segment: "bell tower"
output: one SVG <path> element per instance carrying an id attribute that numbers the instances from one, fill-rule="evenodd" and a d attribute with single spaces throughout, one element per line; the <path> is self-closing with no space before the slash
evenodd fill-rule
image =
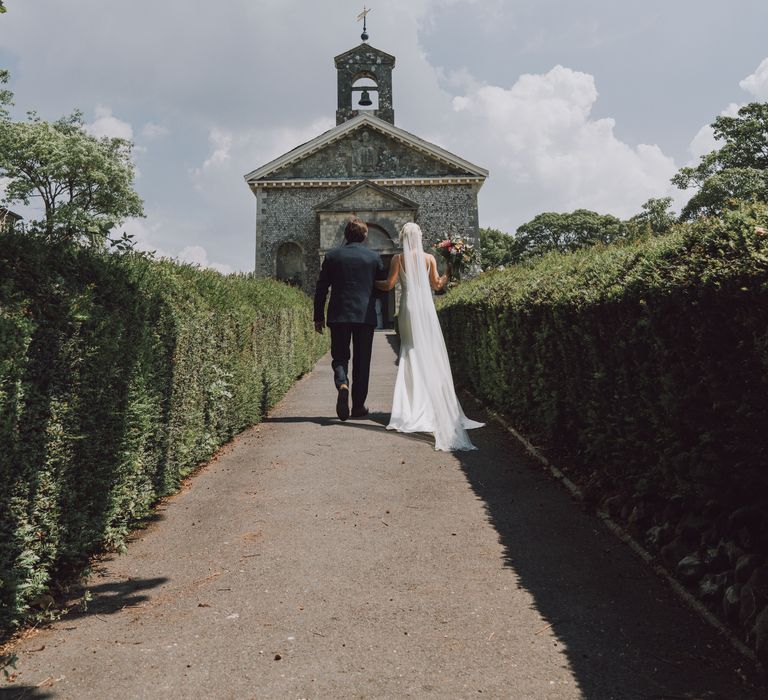
<path id="1" fill-rule="evenodd" d="M 394 125 L 394 114 L 392 96 L 392 71 L 395 65 L 395 57 L 367 44 L 368 36 L 364 25 L 361 44 L 354 48 L 334 58 L 338 79 L 338 97 L 336 120 L 337 125 L 349 120 L 361 113 L 368 113 Z"/>

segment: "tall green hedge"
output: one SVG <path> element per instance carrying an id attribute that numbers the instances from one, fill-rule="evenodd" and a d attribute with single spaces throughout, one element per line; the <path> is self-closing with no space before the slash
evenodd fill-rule
<path id="1" fill-rule="evenodd" d="M 598 469 L 616 484 L 644 482 L 662 496 L 681 493 L 719 502 L 725 508 L 758 501 L 765 509 L 768 498 L 768 236 L 765 232 L 768 210 L 755 205 L 679 228 L 665 236 L 618 245 L 602 246 L 567 255 L 552 254 L 527 264 L 487 274 L 461 285 L 440 302 L 440 316 L 457 379 L 489 404 L 511 417 L 524 432 L 570 464 L 576 479 Z"/>
<path id="2" fill-rule="evenodd" d="M 110 255 L 70 246 L 51 246 L 26 235 L 4 234 L 0 238 L 0 628 L 10 629 L 24 619 L 31 603 L 59 577 L 79 567 L 88 555 L 100 549 L 120 547 L 133 524 L 147 516 L 158 498 L 175 490 L 183 477 L 242 429 L 257 422 L 326 349 L 326 339 L 313 332 L 310 300 L 300 292 L 278 283 L 244 276 L 229 276 L 133 254 Z"/>

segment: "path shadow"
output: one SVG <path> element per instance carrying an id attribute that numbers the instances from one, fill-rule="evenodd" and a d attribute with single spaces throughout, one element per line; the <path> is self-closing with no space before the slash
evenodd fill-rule
<path id="1" fill-rule="evenodd" d="M 169 581 L 168 577 L 145 578 L 129 578 L 125 580 L 85 586 L 76 592 L 75 597 L 82 601 L 83 595 L 87 592 L 90 599 L 81 603 L 74 603 L 70 606 L 66 616 L 67 621 L 91 616 L 108 615 L 118 612 L 127 607 L 132 607 L 149 600 L 149 596 L 144 593 Z"/>
<path id="2" fill-rule="evenodd" d="M 13 685 L 0 687 L 0 698 L 3 700 L 42 700 L 55 697 L 55 693 L 49 690 L 30 685 Z"/>
<path id="3" fill-rule="evenodd" d="M 567 660 L 585 700 L 652 698 L 656 699 L 727 700 L 767 697 L 743 683 L 736 671 L 748 673 L 749 663 L 733 651 L 715 632 L 681 603 L 661 581 L 626 546 L 607 531 L 599 520 L 581 511 L 570 495 L 511 441 L 510 435 L 486 418 L 486 428 L 470 433 L 479 451 L 456 453 L 470 486 L 481 500 L 505 550 L 505 563 L 518 576 L 518 585 L 533 594 L 535 606 L 564 647 Z"/>
<path id="4" fill-rule="evenodd" d="M 684 605 L 671 592 L 626 545 L 614 537 L 596 517 L 584 513 L 567 492 L 521 449 L 509 434 L 488 417 L 483 418 L 471 399 L 461 398 L 469 417 L 486 421 L 486 428 L 470 432 L 478 451 L 454 453 L 473 491 L 484 503 L 487 516 L 505 550 L 505 565 L 516 573 L 519 586 L 532 594 L 534 605 L 559 640 L 584 700 L 749 700 L 768 697 L 758 684 L 748 662 Z M 432 435 L 396 433 L 396 437 L 434 444 Z M 386 337 L 396 360 L 399 353 L 399 341 L 396 335 Z M 750 678 L 746 684 L 740 675 Z"/>
<path id="5" fill-rule="evenodd" d="M 400 345 L 399 340 L 399 336 L 393 333 L 391 333 L 386 335 L 386 340 L 394 354 L 394 364 L 398 365 L 399 357 L 399 349 Z"/>
<path id="6" fill-rule="evenodd" d="M 314 423 L 326 427 L 334 425 L 346 429 L 381 432 L 385 431 L 390 419 L 390 413 L 378 412 L 369 414 L 362 418 L 351 418 L 343 422 L 334 417 L 286 416 L 265 419 L 262 423 Z M 431 434 L 423 433 L 405 433 L 390 431 L 395 439 L 399 439 L 428 444 L 434 444 L 434 439 Z"/>

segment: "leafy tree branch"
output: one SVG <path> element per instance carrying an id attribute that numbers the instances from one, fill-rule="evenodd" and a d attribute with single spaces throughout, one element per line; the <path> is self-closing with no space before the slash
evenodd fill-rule
<path id="1" fill-rule="evenodd" d="M 87 133 L 81 112 L 77 111 L 54 122 L 43 121 L 32 111 L 26 121 L 14 122 L 6 118 L 0 120 L 0 177 L 8 178 L 4 204 L 41 202 L 44 215 L 42 219 L 29 221 L 29 231 L 40 233 L 50 239 L 75 241 L 99 247 L 109 242 L 110 231 L 128 217 L 144 216 L 142 200 L 133 189 L 135 170 L 131 157 L 132 142 L 119 138 L 97 138 Z"/>

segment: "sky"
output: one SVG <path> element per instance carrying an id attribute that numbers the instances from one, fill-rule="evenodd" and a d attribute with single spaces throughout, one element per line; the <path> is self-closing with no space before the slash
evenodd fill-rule
<path id="1" fill-rule="evenodd" d="M 396 56 L 393 92 L 396 125 L 491 171 L 479 195 L 480 225 L 511 232 L 540 212 L 585 208 L 628 218 L 650 197 L 673 196 L 678 209 L 687 198 L 668 182 L 674 173 L 717 146 L 707 125 L 719 114 L 731 114 L 748 101 L 768 101 L 768 45 L 764 40 L 768 9 L 766 0 L 580 0 L 390 0 L 370 3 L 369 44 Z M 121 228 L 134 236 L 139 248 L 227 272 L 252 270 L 255 250 L 255 200 L 242 176 L 335 125 L 336 73 L 332 58 L 360 43 L 361 24 L 355 19 L 364 4 L 353 0 L 87 0 L 6 0 L 7 14 L 0 15 L 0 67 L 10 69 L 16 119 L 33 109 L 47 120 L 81 109 L 92 134 L 127 137 L 135 143 L 136 189 L 145 201 L 146 218 L 126 221 Z"/>

